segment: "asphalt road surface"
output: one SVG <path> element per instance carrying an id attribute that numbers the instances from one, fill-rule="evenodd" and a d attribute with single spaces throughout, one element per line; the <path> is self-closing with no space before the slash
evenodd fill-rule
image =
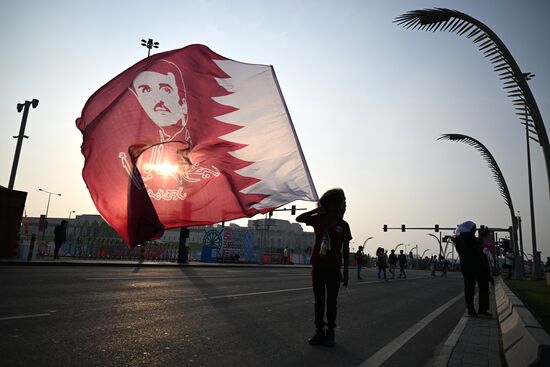
<path id="1" fill-rule="evenodd" d="M 314 333 L 313 314 L 313 293 L 311 289 L 310 269 L 293 267 L 284 268 L 194 267 L 40 266 L 0 266 L 0 365 L 5 366 L 319 366 L 422 366 L 430 361 L 464 313 L 461 274 L 449 274 L 448 278 L 430 277 L 429 272 L 409 270 L 407 280 L 379 281 L 373 269 L 364 269 L 362 282 L 355 279 L 355 269 L 350 270 L 349 289 L 341 288 L 338 303 L 336 346 L 332 348 L 308 346 L 307 339 Z"/>

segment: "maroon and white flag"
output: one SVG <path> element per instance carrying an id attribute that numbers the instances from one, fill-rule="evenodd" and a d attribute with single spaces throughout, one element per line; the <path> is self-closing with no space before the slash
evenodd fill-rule
<path id="1" fill-rule="evenodd" d="M 316 192 L 272 67 L 238 62 L 219 56 L 204 45 L 193 45 L 180 49 L 161 53 L 142 60 L 110 81 L 90 97 L 76 123 L 83 135 L 82 153 L 85 158 L 83 177 L 99 212 L 127 243 L 134 246 L 144 241 L 161 237 L 165 229 L 186 226 L 211 224 L 266 212 L 295 200 L 318 201 Z"/>

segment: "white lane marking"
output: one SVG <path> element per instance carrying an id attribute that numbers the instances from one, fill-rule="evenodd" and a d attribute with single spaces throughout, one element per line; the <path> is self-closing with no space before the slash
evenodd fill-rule
<path id="1" fill-rule="evenodd" d="M 404 332 L 398 337 L 379 350 L 369 358 L 359 365 L 359 367 L 363 367 L 380 366 L 404 345 L 413 337 L 437 317 L 459 300 L 463 298 L 463 293 L 461 293 L 435 310 Z"/>
<path id="2" fill-rule="evenodd" d="M 434 367 L 445 367 L 447 366 L 454 349 L 466 325 L 467 320 L 467 316 L 465 314 L 459 321 L 444 343 L 440 350 L 437 354 L 432 360 L 431 365 Z"/>
<path id="3" fill-rule="evenodd" d="M 289 292 L 306 290 L 310 290 L 313 288 L 310 286 L 308 287 L 294 288 L 288 289 L 284 289 L 268 291 L 255 292 L 225 295 L 208 297 L 208 299 L 215 299 L 232 298 L 250 296 L 266 294 L 278 293 Z"/>
<path id="4" fill-rule="evenodd" d="M 453 347 L 456 345 L 462 332 L 466 325 L 467 320 L 467 316 L 462 316 L 458 323 L 450 335 L 447 339 L 444 344 L 444 346 Z"/>
<path id="5" fill-rule="evenodd" d="M 31 318 L 40 317 L 51 316 L 51 314 L 49 313 L 43 313 L 41 314 L 23 315 L 7 317 L 2 317 L 1 316 L 0 321 L 12 320 L 17 319 Z"/>
<path id="6" fill-rule="evenodd" d="M 355 284 L 371 284 L 382 283 L 380 284 L 386 283 L 392 281 L 402 281 L 409 280 L 424 279 L 428 279 L 432 278 L 431 276 L 429 277 L 419 277 L 400 279 L 389 279 L 386 281 L 382 279 L 375 280 L 373 281 L 368 281 L 358 282 Z"/>
<path id="7" fill-rule="evenodd" d="M 208 297 L 208 299 L 215 299 L 232 298 L 250 296 L 266 294 L 278 293 L 298 291 L 305 290 L 310 290 L 313 288 L 310 286 L 308 287 L 295 288 L 287 289 L 281 289 L 277 290 L 265 291 L 246 293 L 235 294 L 215 296 Z M 355 283 L 358 284 L 372 284 L 385 283 L 379 279 L 374 281 L 367 281 Z M 424 277 L 420 278 L 410 278 L 411 280 L 416 279 L 427 279 L 432 277 Z M 348 289 L 348 294 L 350 294 L 349 291 Z"/>

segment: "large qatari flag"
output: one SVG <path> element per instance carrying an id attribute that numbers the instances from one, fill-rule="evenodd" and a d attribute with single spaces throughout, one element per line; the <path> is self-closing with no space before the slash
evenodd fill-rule
<path id="1" fill-rule="evenodd" d="M 211 224 L 266 212 L 295 200 L 318 201 L 316 192 L 272 67 L 238 62 L 219 56 L 204 45 L 193 45 L 180 49 L 161 53 L 142 60 L 107 83 L 90 97 L 76 123 L 83 135 L 82 153 L 85 158 L 83 177 L 99 212 L 130 246 L 135 246 L 143 241 L 159 238 L 165 229 L 186 226 Z"/>

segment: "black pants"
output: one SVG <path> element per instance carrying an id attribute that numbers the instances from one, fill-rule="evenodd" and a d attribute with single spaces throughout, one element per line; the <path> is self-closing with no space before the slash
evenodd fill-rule
<path id="1" fill-rule="evenodd" d="M 480 312 L 489 310 L 489 297 L 488 280 L 484 277 L 474 274 L 463 274 L 464 280 L 464 288 L 466 304 L 467 308 L 469 312 L 475 312 L 474 301 L 475 291 L 475 287 L 476 281 L 479 289 L 478 300 L 478 310 Z"/>
<path id="2" fill-rule="evenodd" d="M 399 278 L 403 277 L 402 276 L 403 274 L 404 278 L 406 278 L 405 267 L 404 265 L 400 265 L 400 271 Z"/>
<path id="3" fill-rule="evenodd" d="M 62 242 L 55 242 L 54 254 L 54 258 L 58 258 L 58 253 L 60 248 L 62 244 Z"/>
<path id="4" fill-rule="evenodd" d="M 341 279 L 341 273 L 339 268 L 318 268 L 314 267 L 312 271 L 312 276 L 313 288 L 315 299 L 315 325 L 318 330 L 325 326 L 324 318 L 325 308 L 325 301 L 326 303 L 326 308 L 327 324 L 328 328 L 335 328 L 336 324 L 335 324 L 337 309 L 337 300 Z"/>
<path id="5" fill-rule="evenodd" d="M 379 264 L 378 267 L 378 277 L 380 280 L 381 276 L 382 271 L 383 273 L 384 279 L 386 279 L 386 268 L 382 265 L 384 264 Z"/>

